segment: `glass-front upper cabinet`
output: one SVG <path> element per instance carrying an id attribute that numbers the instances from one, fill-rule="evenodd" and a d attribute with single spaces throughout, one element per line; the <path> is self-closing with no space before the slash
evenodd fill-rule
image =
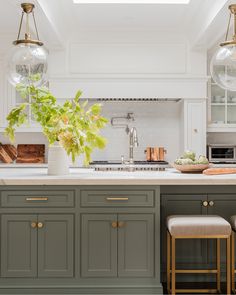
<path id="1" fill-rule="evenodd" d="M 208 124 L 208 131 L 211 132 L 232 132 L 236 130 L 236 91 L 229 91 L 221 88 L 211 79 L 209 90 L 209 101 Z"/>

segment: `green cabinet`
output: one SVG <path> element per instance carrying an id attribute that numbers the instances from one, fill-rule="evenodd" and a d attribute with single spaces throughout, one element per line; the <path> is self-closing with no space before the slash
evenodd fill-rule
<path id="1" fill-rule="evenodd" d="M 85 277 L 113 277 L 117 276 L 117 234 L 116 230 L 112 226 L 112 224 L 117 222 L 117 216 L 113 214 L 82 214 L 81 235 L 82 250 L 81 248 L 82 276 Z"/>
<path id="2" fill-rule="evenodd" d="M 97 186 L 25 186 L 21 186 L 0 186 L 0 246 L 1 250 L 0 265 L 0 294 L 124 294 L 162 294 L 162 286 L 160 282 L 160 188 L 155 186 Z"/>
<path id="3" fill-rule="evenodd" d="M 52 277 L 73 277 L 74 273 L 74 228 L 73 215 L 65 215 L 61 214 L 59 215 L 55 214 L 55 215 L 50 214 L 44 215 L 38 215 L 38 219 L 43 225 L 42 229 L 38 229 L 38 277 L 43 277 L 47 278 Z"/>
<path id="4" fill-rule="evenodd" d="M 154 273 L 154 218 L 153 214 L 84 214 L 82 217 L 82 222 L 81 226 L 82 234 L 81 238 L 82 242 L 82 277 L 153 277 Z"/>
<path id="5" fill-rule="evenodd" d="M 118 277 L 153 277 L 154 273 L 154 261 L 155 257 L 154 252 L 154 214 L 118 214 L 118 231 L 117 229 L 118 237 Z"/>
<path id="6" fill-rule="evenodd" d="M 1 277 L 37 277 L 37 230 L 31 226 L 31 222 L 32 223 L 37 221 L 37 215 L 2 215 L 1 222 Z"/>
<path id="7" fill-rule="evenodd" d="M 73 215 L 53 214 L 37 214 L 33 215 L 29 214 L 2 214 L 1 231 L 1 239 L 2 243 L 1 250 L 1 277 L 73 277 L 73 251 L 74 247 L 73 230 Z"/>

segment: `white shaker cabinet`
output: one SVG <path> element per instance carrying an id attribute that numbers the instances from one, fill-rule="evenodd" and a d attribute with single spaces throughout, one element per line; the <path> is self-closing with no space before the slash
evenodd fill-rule
<path id="1" fill-rule="evenodd" d="M 197 156 L 202 155 L 206 155 L 206 99 L 197 99 L 195 100 L 186 100 L 182 102 L 181 128 L 180 129 L 182 133 L 180 142 L 182 143 L 180 147 L 182 153 L 185 150 L 191 150 L 196 152 Z"/>

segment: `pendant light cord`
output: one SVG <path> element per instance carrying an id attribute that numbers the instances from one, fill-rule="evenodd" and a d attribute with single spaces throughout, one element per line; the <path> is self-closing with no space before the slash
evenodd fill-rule
<path id="1" fill-rule="evenodd" d="M 227 41 L 230 27 L 231 19 L 232 14 L 230 13 L 228 24 L 227 29 L 225 41 Z"/>
<path id="2" fill-rule="evenodd" d="M 26 19 L 26 35 L 25 33 L 26 39 L 30 38 L 29 22 L 29 15 L 27 12 Z"/>
<path id="3" fill-rule="evenodd" d="M 18 41 L 20 37 L 21 27 L 22 29 L 22 24 L 24 13 L 22 10 L 22 16 L 21 17 L 19 29 L 17 39 Z"/>
<path id="4" fill-rule="evenodd" d="M 36 33 L 37 39 L 38 40 L 39 40 L 39 36 L 37 27 L 35 18 L 34 13 L 34 11 L 32 11 L 33 19 Z"/>

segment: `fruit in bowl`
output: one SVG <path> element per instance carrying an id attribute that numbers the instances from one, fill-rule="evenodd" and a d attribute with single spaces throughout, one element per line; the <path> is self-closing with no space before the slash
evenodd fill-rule
<path id="1" fill-rule="evenodd" d="M 173 165 L 176 169 L 183 173 L 200 173 L 204 170 L 208 168 L 209 168 L 209 163 L 208 159 L 204 156 L 201 155 L 197 160 L 196 155 L 194 152 L 190 151 L 185 151 L 183 155 L 180 158 L 176 159 Z"/>

